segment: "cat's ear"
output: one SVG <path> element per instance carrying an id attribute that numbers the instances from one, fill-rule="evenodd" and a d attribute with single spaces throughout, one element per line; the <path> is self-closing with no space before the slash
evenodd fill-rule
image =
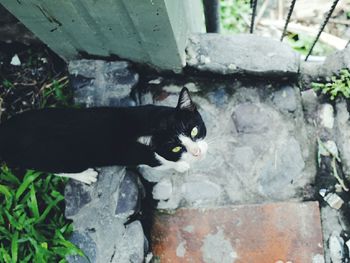
<path id="1" fill-rule="evenodd" d="M 185 86 L 181 91 L 179 97 L 178 103 L 177 105 L 177 109 L 182 110 L 187 110 L 192 111 L 196 110 L 196 107 L 191 98 L 188 90 Z"/>

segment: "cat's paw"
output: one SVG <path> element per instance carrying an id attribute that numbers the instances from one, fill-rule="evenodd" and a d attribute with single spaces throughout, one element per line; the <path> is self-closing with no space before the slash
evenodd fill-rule
<path id="1" fill-rule="evenodd" d="M 173 168 L 178 172 L 183 173 L 189 170 L 190 168 L 190 164 L 184 161 L 179 161 L 175 164 L 177 165 Z"/>
<path id="2" fill-rule="evenodd" d="M 98 172 L 91 168 L 90 168 L 86 170 L 78 174 L 78 175 L 75 179 L 89 185 L 97 181 Z"/>

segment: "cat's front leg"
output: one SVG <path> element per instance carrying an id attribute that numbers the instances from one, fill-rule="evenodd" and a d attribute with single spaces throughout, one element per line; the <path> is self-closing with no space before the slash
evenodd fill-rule
<path id="1" fill-rule="evenodd" d="M 91 168 L 88 169 L 83 171 L 79 173 L 57 173 L 54 175 L 61 177 L 65 177 L 73 179 L 84 183 L 89 185 L 97 181 L 98 172 Z"/>
<path id="2" fill-rule="evenodd" d="M 173 169 L 177 171 L 178 172 L 183 173 L 189 170 L 190 168 L 190 164 L 184 161 L 179 161 L 175 162 L 167 160 L 161 156 L 156 153 L 155 152 L 155 157 L 158 161 L 160 164 L 160 166 L 156 166 L 155 169 L 160 170 L 164 170 Z"/>

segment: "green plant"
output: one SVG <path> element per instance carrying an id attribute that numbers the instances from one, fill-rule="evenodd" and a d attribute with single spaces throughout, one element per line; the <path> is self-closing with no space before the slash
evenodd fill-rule
<path id="1" fill-rule="evenodd" d="M 333 100 L 338 96 L 342 96 L 346 98 L 350 98 L 350 73 L 348 69 L 344 69 L 340 71 L 340 75 L 338 76 L 334 76 L 331 78 L 331 82 L 327 83 L 312 83 L 312 86 L 315 91 L 321 91 L 322 94 L 326 94 L 329 95 L 331 100 Z"/>
<path id="2" fill-rule="evenodd" d="M 3 85 L 6 89 L 10 89 L 14 87 L 12 86 L 14 86 L 12 82 L 6 79 L 5 80 L 4 79 L 2 83 Z"/>
<path id="3" fill-rule="evenodd" d="M 72 93 L 68 85 L 68 80 L 66 76 L 60 79 L 56 80 L 55 79 L 50 83 L 44 86 L 39 93 L 41 97 L 41 101 L 40 106 L 41 108 L 49 106 L 70 106 L 71 104 L 72 97 Z"/>
<path id="4" fill-rule="evenodd" d="M 31 262 L 57 262 L 64 263 L 66 256 L 76 254 L 84 256 L 82 252 L 73 244 L 66 239 L 72 232 L 72 224 L 64 218 L 63 209 L 63 195 L 57 189 L 62 189 L 65 179 L 51 175 L 44 176 L 42 173 L 29 170 L 24 174 L 23 180 L 19 180 L 4 164 L 0 169 L 0 263 Z"/>
<path id="5" fill-rule="evenodd" d="M 313 43 L 314 39 L 315 38 L 304 34 L 297 34 L 291 33 L 289 34 L 288 34 L 286 39 L 292 48 L 300 53 L 304 55 L 307 55 Z M 330 53 L 334 51 L 334 48 L 331 47 L 318 41 L 315 46 L 312 53 L 314 55 L 325 55 Z"/>
<path id="6" fill-rule="evenodd" d="M 248 25 L 250 20 L 250 15 L 251 11 L 250 6 L 250 1 L 246 0 L 220 0 L 220 10 L 221 26 L 224 32 L 242 33 L 247 31 L 249 27 Z"/>

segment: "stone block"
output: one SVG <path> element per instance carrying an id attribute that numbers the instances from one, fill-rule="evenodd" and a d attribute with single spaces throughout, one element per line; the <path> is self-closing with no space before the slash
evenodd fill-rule
<path id="1" fill-rule="evenodd" d="M 131 64 L 125 61 L 110 62 L 99 60 L 74 60 L 69 63 L 69 71 L 71 83 L 73 87 L 75 102 L 87 107 L 108 106 L 135 106 L 136 102 L 130 97 L 131 90 L 138 82 L 139 76 L 135 71 L 130 68 Z"/>
<path id="2" fill-rule="evenodd" d="M 207 71 L 222 74 L 238 74 L 270 75 L 279 76 L 298 75 L 300 60 L 298 53 L 292 50 L 288 45 L 272 39 L 249 34 L 230 35 L 212 34 L 199 34 L 191 36 L 187 48 L 187 64 L 192 67 L 201 71 Z"/>

